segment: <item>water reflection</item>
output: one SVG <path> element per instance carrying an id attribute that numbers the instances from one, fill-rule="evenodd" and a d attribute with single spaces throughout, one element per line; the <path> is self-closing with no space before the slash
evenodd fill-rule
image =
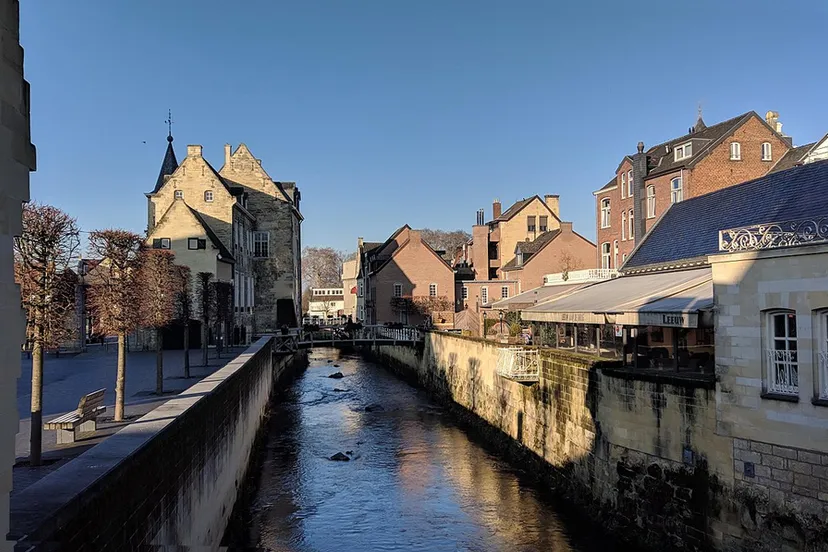
<path id="1" fill-rule="evenodd" d="M 309 367 L 274 408 L 257 494 L 249 507 L 253 521 L 248 545 L 275 551 L 379 551 L 388 550 L 425 551 L 598 551 L 614 550 L 611 543 L 599 540 L 588 527 L 562 521 L 553 503 L 506 464 L 475 443 L 422 391 L 412 388 L 383 369 L 354 356 L 340 357 L 336 350 L 318 350 L 313 353 Z M 331 461 L 329 457 L 340 451 L 352 458 L 346 462 Z M 340 370 L 346 377 L 332 380 L 326 376 Z"/>

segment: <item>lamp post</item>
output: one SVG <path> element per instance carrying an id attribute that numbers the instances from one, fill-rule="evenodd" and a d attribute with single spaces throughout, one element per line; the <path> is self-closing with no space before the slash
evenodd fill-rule
<path id="1" fill-rule="evenodd" d="M 503 332 L 504 334 L 502 325 L 503 323 L 503 310 L 500 310 L 499 313 L 500 322 L 499 326 L 499 330 L 502 335 Z"/>
<path id="2" fill-rule="evenodd" d="M 484 322 L 483 329 L 483 338 L 486 339 L 486 334 L 487 330 L 486 329 L 487 311 L 484 310 L 483 313 L 483 318 Z"/>

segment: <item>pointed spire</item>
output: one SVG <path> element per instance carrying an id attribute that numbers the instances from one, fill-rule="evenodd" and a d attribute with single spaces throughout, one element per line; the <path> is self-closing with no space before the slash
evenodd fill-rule
<path id="1" fill-rule="evenodd" d="M 700 102 L 698 105 L 698 115 L 697 120 L 693 128 L 693 132 L 699 132 L 707 128 L 707 127 L 703 120 L 702 115 L 702 106 Z"/>
<path id="2" fill-rule="evenodd" d="M 161 167 L 160 171 L 153 193 L 158 192 L 165 182 L 165 177 L 173 174 L 174 171 L 178 168 L 178 164 L 173 147 L 173 137 L 171 131 L 172 120 L 171 116 L 171 112 L 168 112 L 168 119 L 165 121 L 168 125 L 168 136 L 167 138 L 168 144 L 164 158 Z"/>

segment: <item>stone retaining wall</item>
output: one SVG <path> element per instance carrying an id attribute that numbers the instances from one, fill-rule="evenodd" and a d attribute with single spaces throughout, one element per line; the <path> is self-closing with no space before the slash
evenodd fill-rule
<path id="1" fill-rule="evenodd" d="M 253 444 L 274 387 L 302 360 L 294 356 L 280 357 L 272 353 L 272 338 L 264 336 L 233 361 L 22 492 L 12 513 L 12 538 L 19 541 L 16 550 L 135 550 L 142 545 L 217 548 L 244 477 Z"/>

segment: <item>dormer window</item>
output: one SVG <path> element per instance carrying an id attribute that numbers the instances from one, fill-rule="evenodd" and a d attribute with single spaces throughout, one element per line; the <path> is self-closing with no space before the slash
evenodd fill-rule
<path id="1" fill-rule="evenodd" d="M 184 193 L 183 195 L 183 190 L 175 190 L 174 193 L 174 198 L 177 199 L 183 199 Z"/>
<path id="2" fill-rule="evenodd" d="M 522 266 L 524 261 L 524 256 L 522 252 L 519 249 L 516 255 L 516 265 L 518 266 Z"/>
<path id="3" fill-rule="evenodd" d="M 692 156 L 692 142 L 675 147 L 674 152 L 674 160 L 679 161 L 688 158 Z"/>

